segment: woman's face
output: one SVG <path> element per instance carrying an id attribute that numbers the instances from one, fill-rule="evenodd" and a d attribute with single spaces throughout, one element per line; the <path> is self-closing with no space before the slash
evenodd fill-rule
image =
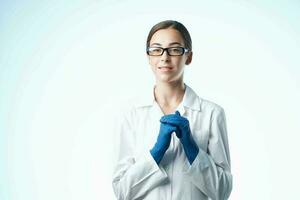
<path id="1" fill-rule="evenodd" d="M 149 63 L 155 76 L 157 82 L 171 82 L 181 80 L 183 77 L 184 70 L 184 66 L 190 64 L 192 59 L 192 52 L 186 53 L 181 56 L 169 56 L 165 50 L 162 56 L 149 56 L 148 54 Z M 160 47 L 164 48 L 171 47 L 184 47 L 184 43 L 183 39 L 178 31 L 169 27 L 168 29 L 162 29 L 157 31 L 152 37 L 150 41 L 150 47 Z"/>

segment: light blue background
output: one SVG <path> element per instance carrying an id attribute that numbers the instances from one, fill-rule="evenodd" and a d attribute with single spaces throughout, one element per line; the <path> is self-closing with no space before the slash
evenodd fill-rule
<path id="1" fill-rule="evenodd" d="M 300 45 L 300 2 L 296 1 L 244 1 L 156 1 L 121 0 L 101 1 L 83 0 L 61 1 L 46 1 L 31 0 L 6 1 L 1 0 L 0 5 L 0 200 L 21 200 L 114 199 L 111 184 L 114 120 L 121 106 L 119 102 L 129 98 L 146 85 L 153 85 L 154 79 L 145 55 L 145 43 L 148 32 L 155 23 L 167 19 L 175 19 L 185 24 L 192 36 L 194 56 L 192 64 L 186 67 L 185 80 L 200 96 L 215 102 L 224 107 L 227 119 L 234 184 L 231 199 L 255 200 L 278 199 L 295 199 L 298 195 L 299 168 L 300 98 L 300 63 L 299 59 Z"/>

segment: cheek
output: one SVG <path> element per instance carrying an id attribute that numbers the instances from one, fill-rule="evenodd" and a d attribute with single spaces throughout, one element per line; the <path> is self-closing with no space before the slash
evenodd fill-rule
<path id="1" fill-rule="evenodd" d="M 149 60 L 149 64 L 150 64 L 152 68 L 156 68 L 157 64 L 157 60 L 155 59 L 151 59 Z"/>
<path id="2" fill-rule="evenodd" d="M 172 64 L 176 66 L 177 66 L 178 71 L 179 70 L 183 67 L 185 63 L 183 59 L 175 59 L 177 60 L 173 60 Z"/>
<path id="3" fill-rule="evenodd" d="M 154 73 L 156 69 L 156 66 L 153 60 L 149 60 L 149 64 L 151 68 L 151 69 Z"/>

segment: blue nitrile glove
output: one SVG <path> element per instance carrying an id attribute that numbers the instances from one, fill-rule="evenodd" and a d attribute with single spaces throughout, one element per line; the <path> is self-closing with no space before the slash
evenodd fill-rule
<path id="1" fill-rule="evenodd" d="M 176 132 L 177 137 L 179 138 L 183 146 L 186 155 L 190 164 L 192 164 L 196 157 L 199 151 L 199 149 L 197 145 L 192 136 L 190 128 L 188 119 L 184 117 L 183 118 L 177 110 L 175 114 L 171 114 L 163 116 L 160 121 L 161 123 L 173 125 L 177 126 L 178 128 Z"/>
<path id="2" fill-rule="evenodd" d="M 157 164 L 159 164 L 163 157 L 166 151 L 169 147 L 171 139 L 171 134 L 176 131 L 177 127 L 170 124 L 162 123 L 160 125 L 160 130 L 158 135 L 157 140 L 154 146 L 150 151 L 151 154 Z"/>

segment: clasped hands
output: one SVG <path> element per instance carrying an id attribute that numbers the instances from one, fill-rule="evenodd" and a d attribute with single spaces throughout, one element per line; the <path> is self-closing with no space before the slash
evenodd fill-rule
<path id="1" fill-rule="evenodd" d="M 151 154 L 157 164 L 159 164 L 163 157 L 170 144 L 171 138 L 172 133 L 175 132 L 177 137 L 178 137 L 182 145 L 188 160 L 190 164 L 192 164 L 196 157 L 199 151 L 199 149 L 197 145 L 192 136 L 190 128 L 188 119 L 184 117 L 183 118 L 177 110 L 175 114 L 171 114 L 163 116 L 160 120 L 161 124 L 160 125 L 160 130 L 157 139 L 156 143 L 150 151 Z"/>

